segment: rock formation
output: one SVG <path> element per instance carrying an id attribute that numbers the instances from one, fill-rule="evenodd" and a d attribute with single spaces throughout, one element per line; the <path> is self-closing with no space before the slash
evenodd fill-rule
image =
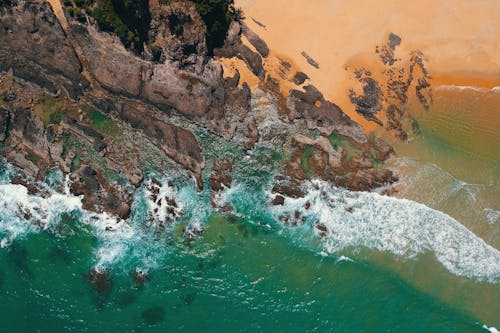
<path id="1" fill-rule="evenodd" d="M 42 180 L 50 169 L 57 168 L 70 175 L 72 193 L 83 196 L 84 208 L 97 212 L 105 211 L 121 218 L 129 217 L 134 188 L 142 185 L 151 170 L 183 173 L 194 177 L 200 191 L 204 186 L 204 179 L 209 181 L 215 207 L 223 211 L 231 207 L 217 205 L 215 195 L 231 185 L 235 168 L 230 161 L 219 157 L 208 159 L 199 133 L 210 133 L 248 154 L 261 143 L 279 150 L 286 145 L 291 151 L 273 187 L 275 205 L 283 204 L 286 197 L 302 197 L 301 182 L 314 176 L 356 190 L 368 190 L 396 180 L 392 172 L 374 165 L 389 158 L 393 150 L 380 139 L 369 140 L 361 127 L 310 83 L 307 73 L 291 70 L 292 65 L 282 60 L 278 74 L 266 71 L 266 63 L 274 60 L 264 40 L 235 17 L 229 25 L 223 46 L 214 49 L 207 27 L 194 2 L 150 0 L 148 42 L 144 47 L 126 47 L 115 34 L 104 31 L 84 8 L 76 18 L 64 9 L 59 19 L 48 2 L 29 0 L 14 0 L 0 8 L 0 149 L 3 156 L 34 180 Z M 381 122 L 375 115 L 387 106 L 382 95 L 389 97 L 380 84 L 366 74 L 359 78 L 364 85 L 362 95 L 352 94 L 351 98 L 362 115 Z M 424 106 L 429 103 L 427 74 L 414 80 L 417 70 L 426 73 L 422 55 L 414 53 L 409 78 L 404 85 L 396 76 L 389 82 L 392 99 L 402 102 L 410 84 L 416 82 L 417 96 Z M 240 59 L 259 82 L 257 87 L 250 87 L 236 68 L 232 76 L 225 75 L 220 59 Z M 183 214 L 171 198 L 153 198 L 158 210 L 168 209 L 162 223 L 167 223 Z M 388 128 L 399 128 L 399 104 L 393 103 L 386 111 Z M 394 34 L 384 50 L 383 60 L 389 67 L 394 64 L 394 51 L 399 43 Z M 155 195 L 159 185 L 147 179 L 146 190 Z M 288 92 L 282 92 L 280 78 L 296 86 Z M 189 240 L 202 233 L 202 229 L 185 229 Z M 288 218 L 291 224 L 304 223 L 300 215 Z M 207 162 L 214 163 L 211 175 L 204 173 Z M 311 66 L 320 67 L 305 52 Z M 90 278 L 96 281 L 101 277 L 94 274 Z"/>
<path id="2" fill-rule="evenodd" d="M 406 116 L 404 109 L 412 93 L 410 88 L 414 88 L 414 93 L 422 107 L 427 111 L 432 100 L 431 79 L 425 65 L 426 59 L 423 53 L 419 51 L 412 52 L 409 60 L 404 61 L 395 57 L 395 52 L 402 41 L 400 37 L 390 32 L 386 43 L 376 47 L 375 51 L 379 56 L 384 68 L 381 73 L 374 73 L 364 68 L 356 69 L 354 73 L 356 78 L 362 86 L 362 93 L 357 93 L 352 89 L 349 97 L 357 112 L 367 119 L 374 122 L 390 131 L 394 131 L 396 136 L 403 141 L 407 141 L 409 128 L 405 124 Z"/>

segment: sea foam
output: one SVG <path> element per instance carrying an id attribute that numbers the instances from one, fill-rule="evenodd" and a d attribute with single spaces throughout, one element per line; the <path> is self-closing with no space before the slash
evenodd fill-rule
<path id="1" fill-rule="evenodd" d="M 307 220 L 312 224 L 321 223 L 328 229 L 323 238 L 326 252 L 337 253 L 350 247 L 365 247 L 411 258 L 428 251 L 433 251 L 437 259 L 447 270 L 455 274 L 492 282 L 500 282 L 500 252 L 475 235 L 452 217 L 416 202 L 365 192 L 352 192 L 334 187 L 324 181 L 314 180 L 309 185 L 306 197 L 297 199 L 286 198 L 284 206 L 273 207 L 276 220 L 280 216 L 298 210 L 307 216 Z M 309 210 L 303 209 L 307 201 L 311 204 Z"/>
<path id="2" fill-rule="evenodd" d="M 81 210 L 82 207 L 81 198 L 69 195 L 66 193 L 51 193 L 46 197 L 30 195 L 27 188 L 21 185 L 9 184 L 0 184 L 0 234 L 2 247 L 6 247 L 14 240 L 25 236 L 30 233 L 40 230 L 47 230 L 59 222 L 62 214 Z"/>
<path id="3" fill-rule="evenodd" d="M 485 325 L 483 325 L 483 327 L 486 331 L 487 330 L 492 333 L 500 333 L 500 331 L 499 331 L 494 327 L 489 327 Z"/>

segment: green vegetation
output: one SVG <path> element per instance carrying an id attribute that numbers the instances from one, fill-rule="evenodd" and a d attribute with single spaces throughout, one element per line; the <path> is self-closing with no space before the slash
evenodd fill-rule
<path id="1" fill-rule="evenodd" d="M 41 101 L 39 105 L 38 114 L 41 118 L 45 125 L 54 124 L 59 124 L 64 117 L 64 113 L 62 112 L 57 100 L 53 98 L 48 98 Z"/>
<path id="2" fill-rule="evenodd" d="M 151 43 L 149 45 L 148 43 L 148 48 L 151 53 L 151 54 L 153 57 L 153 61 L 157 62 L 160 60 L 162 52 L 161 48 L 155 44 Z"/>
<path id="3" fill-rule="evenodd" d="M 95 19 L 102 30 L 115 33 L 126 47 L 137 52 L 143 51 L 143 44 L 147 44 L 155 59 L 159 59 L 161 54 L 161 50 L 153 44 L 149 43 L 148 34 L 151 17 L 148 0 L 63 0 L 63 3 L 70 16 L 75 18 L 82 22 L 86 22 L 84 11 Z M 207 28 L 206 40 L 210 55 L 214 49 L 223 45 L 229 27 L 232 20 L 240 20 L 244 18 L 241 9 L 234 8 L 234 0 L 194 0 L 196 8 L 205 24 Z M 167 4 L 174 0 L 160 0 L 160 3 Z"/>
<path id="4" fill-rule="evenodd" d="M 143 51 L 143 43 L 148 42 L 148 32 L 151 19 L 149 9 L 149 0 L 64 0 L 63 3 L 70 16 L 75 18 L 82 22 L 86 20 L 82 10 L 95 19 L 102 30 L 115 33 L 126 47 L 134 51 L 139 52 Z"/>
<path id="5" fill-rule="evenodd" d="M 26 159 L 30 161 L 34 164 L 37 165 L 39 161 L 39 157 L 35 154 L 32 152 L 30 152 L 26 155 Z"/>
<path id="6" fill-rule="evenodd" d="M 308 177 L 312 177 L 313 176 L 313 172 L 310 165 L 310 159 L 314 154 L 316 150 L 313 146 L 306 146 L 303 151 L 300 159 L 302 167 L 304 172 Z"/>
<path id="7" fill-rule="evenodd" d="M 87 114 L 89 115 L 91 122 L 91 127 L 104 135 L 115 136 L 120 134 L 120 129 L 116 123 L 113 120 L 99 112 L 94 110 L 87 110 Z"/>
<path id="8" fill-rule="evenodd" d="M 214 48 L 221 47 L 223 44 L 232 19 L 242 19 L 243 17 L 241 10 L 234 7 L 234 0 L 195 0 L 196 7 L 207 28 L 206 40 L 209 53 L 212 53 Z"/>
<path id="9" fill-rule="evenodd" d="M 348 160 L 353 156 L 359 151 L 359 148 L 357 147 L 346 138 L 336 134 L 332 133 L 329 137 L 329 140 L 333 148 L 338 151 L 339 147 L 342 147 L 346 152 L 346 160 Z"/>
<path id="10" fill-rule="evenodd" d="M 148 0 L 99 0 L 93 11 L 92 15 L 98 23 L 101 29 L 115 33 L 121 40 L 125 46 L 136 51 L 143 51 L 143 43 L 148 42 L 148 36 L 149 26 L 151 19 Z"/>

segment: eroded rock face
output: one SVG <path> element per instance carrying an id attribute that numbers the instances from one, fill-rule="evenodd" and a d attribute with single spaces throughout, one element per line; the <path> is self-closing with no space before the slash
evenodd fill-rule
<path id="1" fill-rule="evenodd" d="M 117 38 L 105 33 L 98 33 L 93 26 L 85 26 L 75 23 L 72 27 L 72 33 L 75 39 L 82 48 L 90 72 L 100 84 L 111 92 L 121 94 L 127 97 L 138 98 L 168 110 L 173 110 L 191 118 L 204 118 L 221 111 L 223 102 L 223 89 L 221 85 L 222 73 L 221 65 L 212 59 L 200 58 L 202 62 L 196 68 L 186 69 L 177 61 L 166 60 L 162 63 L 155 63 L 143 60 L 124 48 Z"/>
<path id="2" fill-rule="evenodd" d="M 133 105 L 128 103 L 119 104 L 118 115 L 119 118 L 131 126 L 136 129 L 142 130 L 147 137 L 164 151 L 166 155 L 172 158 L 187 169 L 193 171 L 201 183 L 201 171 L 204 166 L 204 158 L 198 142 L 195 136 L 189 131 L 185 129 L 157 119 L 148 112 L 147 108 L 138 104 Z"/>
<path id="3" fill-rule="evenodd" d="M 8 110 L 2 107 L 0 107 L 0 142 L 6 141 L 5 140 L 8 134 L 7 131 L 8 131 L 8 127 L 10 120 L 10 114 Z"/>
<path id="4" fill-rule="evenodd" d="M 187 1 L 173 2 L 167 5 L 162 5 L 156 0 L 150 1 L 150 10 L 152 17 L 150 27 L 150 38 L 151 42 L 163 51 L 159 62 L 163 62 L 166 60 L 178 62 L 182 68 L 190 71 L 199 75 L 203 73 L 203 67 L 207 61 L 206 28 L 193 2 Z"/>
<path id="5" fill-rule="evenodd" d="M 113 186 L 109 184 L 104 175 L 89 166 L 84 166 L 71 175 L 72 182 L 71 187 L 72 193 L 76 195 L 83 195 L 83 208 L 88 210 L 100 212 L 106 211 L 123 219 L 129 218 L 132 201 L 132 195 L 118 185 Z"/>
<path id="6" fill-rule="evenodd" d="M 367 140 L 366 136 L 361 126 L 350 119 L 336 104 L 324 99 L 323 95 L 318 89 L 311 85 L 304 87 L 304 91 L 292 90 L 288 99 L 288 104 L 294 112 L 294 119 L 303 118 L 307 121 L 310 128 L 317 129 L 329 136 L 334 131 L 340 134 L 350 137 L 356 141 L 364 144 Z"/>
<path id="7" fill-rule="evenodd" d="M 82 67 L 76 54 L 59 23 L 48 2 L 24 1 L 21 5 L 13 2 L 11 6 L 0 8 L 0 70 L 5 72 L 12 70 L 15 76 L 35 84 L 51 93 L 55 93 L 63 86 L 74 99 L 82 94 L 88 83 L 81 74 Z"/>
<path id="8" fill-rule="evenodd" d="M 282 205 L 286 197 L 302 197 L 301 182 L 315 176 L 352 189 L 371 189 L 392 180 L 392 173 L 374 167 L 368 152 L 373 149 L 378 159 L 385 160 L 393 151 L 382 141 L 369 142 L 362 128 L 312 85 L 292 90 L 289 96 L 283 94 L 278 80 L 266 72 L 264 63 L 271 55 L 266 43 L 254 32 L 239 22 L 232 22 L 223 48 L 214 50 L 216 56 L 241 58 L 260 81 L 259 96 L 245 83 L 241 84 L 238 70 L 233 77 L 223 78 L 222 66 L 208 54 L 205 26 L 191 1 L 173 1 L 163 5 L 157 0 L 150 0 L 151 22 L 149 37 L 151 43 L 140 56 L 126 49 L 117 37 L 99 30 L 90 17 L 88 22 L 71 20 L 62 29 L 47 2 L 15 1 L 12 7 L 0 9 L 0 76 L 11 83 L 0 82 L 0 97 L 5 103 L 0 109 L 0 141 L 5 142 L 1 152 L 10 162 L 22 168 L 28 176 L 42 178 L 47 169 L 57 166 L 72 179 L 71 191 L 76 195 L 84 195 L 84 208 L 98 212 L 107 212 L 124 219 L 129 216 L 132 197 L 131 187 L 123 187 L 107 178 L 109 172 L 126 179 L 137 188 L 144 182 L 143 164 L 157 158 L 156 168 L 162 171 L 166 160 L 173 160 L 182 169 L 195 176 L 199 189 L 203 188 L 202 176 L 205 160 L 199 140 L 191 129 L 202 129 L 229 140 L 249 154 L 258 141 L 264 144 L 277 142 L 291 145 L 295 151 L 284 168 L 284 177 L 273 187 L 275 205 Z M 220 159 L 215 161 L 209 184 L 212 191 L 212 204 L 221 212 L 230 211 L 232 207 L 218 201 L 224 190 L 232 185 L 232 161 Z M 372 114 L 378 112 L 380 97 L 376 89 L 377 83 L 366 78 L 365 82 L 370 96 L 354 96 Z M 162 223 L 169 223 L 182 215 L 173 198 L 151 198 L 159 212 L 168 209 Z M 328 137 L 333 134 L 344 136 L 360 149 L 359 154 L 348 159 L 346 151 L 333 145 Z M 417 95 L 421 101 L 427 100 L 428 79 L 418 78 Z M 298 72 L 295 76 L 280 77 L 301 86 L 309 79 L 306 73 Z M 204 231 L 194 227 L 186 229 L 186 239 L 190 241 Z M 291 225 L 305 223 L 301 214 L 286 217 Z M 406 86 L 393 83 L 396 98 L 402 98 Z M 415 55 L 414 70 L 425 70 L 419 57 Z M 273 128 L 276 113 L 280 118 L 280 133 Z M 153 182 L 147 189 L 156 196 L 159 185 Z M 269 104 L 268 108 L 253 110 L 257 103 Z M 291 136 L 287 125 L 293 130 L 300 128 L 301 134 Z M 281 61 L 284 71 L 291 71 L 291 64 Z M 256 52 L 242 42 L 242 36 L 246 37 Z M 142 142 L 141 148 L 136 146 L 137 139 Z M 393 126 L 399 126 L 394 115 Z M 303 169 L 306 159 L 309 170 Z"/>

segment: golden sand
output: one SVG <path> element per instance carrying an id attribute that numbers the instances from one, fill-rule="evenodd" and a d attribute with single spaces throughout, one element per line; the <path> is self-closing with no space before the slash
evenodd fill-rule
<path id="1" fill-rule="evenodd" d="M 500 9 L 497 0 L 465 0 L 443 1 L 425 0 L 417 1 L 383 0 L 344 1 L 338 0 L 237 0 L 235 4 L 244 10 L 247 25 L 265 40 L 275 55 L 287 56 L 292 63 L 311 77 L 311 82 L 323 91 L 327 97 L 339 105 L 355 120 L 363 124 L 368 131 L 376 127 L 356 114 L 348 98 L 348 89 L 353 86 L 351 71 L 346 70 L 346 65 L 363 64 L 371 69 L 381 62 L 375 52 L 375 46 L 384 43 L 390 31 L 402 37 L 402 43 L 396 53 L 396 57 L 405 58 L 413 50 L 422 50 L 429 60 L 428 65 L 434 84 L 467 85 L 491 88 L 500 85 Z M 319 69 L 312 67 L 301 54 L 303 50 L 321 65 Z M 266 26 L 259 25 L 254 20 Z"/>

